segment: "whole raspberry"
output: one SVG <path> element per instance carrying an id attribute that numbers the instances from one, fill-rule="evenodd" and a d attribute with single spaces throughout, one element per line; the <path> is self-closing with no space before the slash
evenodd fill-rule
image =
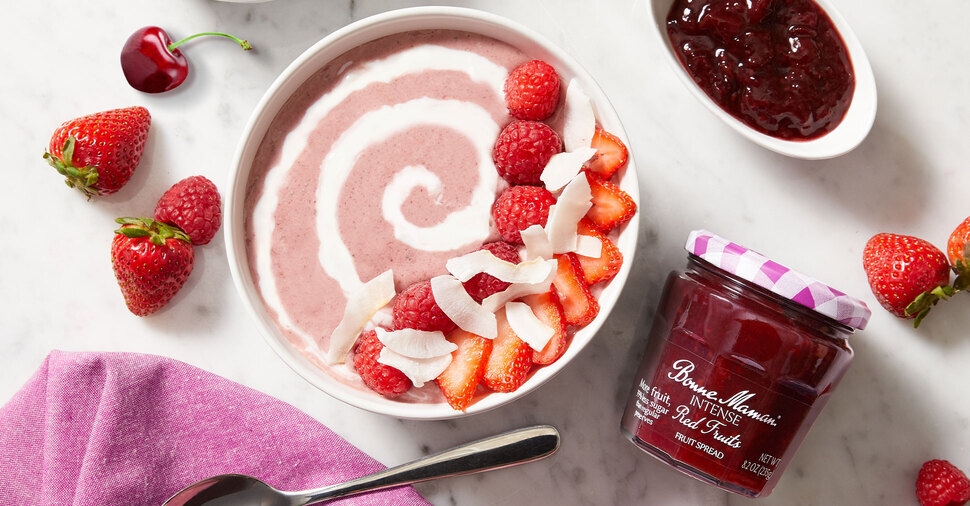
<path id="1" fill-rule="evenodd" d="M 154 220 L 177 226 L 189 236 L 193 245 L 201 245 L 209 243 L 218 230 L 221 224 L 221 207 L 219 193 L 214 183 L 202 176 L 194 176 L 181 180 L 164 193 L 158 202 L 154 214 Z"/>
<path id="2" fill-rule="evenodd" d="M 510 115 L 518 119 L 539 121 L 547 119 L 555 110 L 558 104 L 560 95 L 560 78 L 552 66 L 540 60 L 533 60 L 514 69 L 506 80 L 504 87 L 506 102 Z"/>
<path id="3" fill-rule="evenodd" d="M 919 472 L 916 484 L 916 495 L 919 502 L 922 506 L 935 506 L 962 505 L 970 500 L 970 482 L 964 473 L 946 460 L 930 460 L 923 464 Z"/>
<path id="4" fill-rule="evenodd" d="M 523 244 L 521 238 L 520 231 L 536 224 L 545 226 L 551 205 L 555 204 L 556 200 L 551 193 L 542 187 L 534 186 L 513 186 L 501 194 L 492 207 L 492 215 L 496 225 L 504 240 L 514 244 Z"/>
<path id="5" fill-rule="evenodd" d="M 432 291 L 430 281 L 422 281 L 412 285 L 397 296 L 393 308 L 393 324 L 395 329 L 402 329 L 407 328 L 425 331 L 434 331 L 438 330 L 447 333 L 454 329 L 455 325 L 444 313 L 435 301 Z"/>
<path id="6" fill-rule="evenodd" d="M 463 286 L 469 294 L 475 301 L 480 303 L 483 299 L 495 293 L 501 292 L 510 286 L 510 283 L 502 281 L 491 275 L 484 273 L 479 273 L 464 283 Z M 521 260 L 518 250 L 515 246 L 509 243 L 500 241 L 484 244 L 480 249 L 489 251 L 495 256 L 502 260 L 516 264 L 520 262 Z"/>
<path id="7" fill-rule="evenodd" d="M 378 339 L 375 331 L 371 330 L 362 334 L 356 344 L 353 359 L 354 367 L 367 387 L 384 396 L 397 396 L 407 391 L 412 387 L 412 383 L 408 377 L 398 369 L 377 362 L 381 350 L 384 346 Z"/>
<path id="8" fill-rule="evenodd" d="M 540 175 L 552 156 L 562 151 L 563 147 L 561 139 L 553 129 L 543 123 L 532 121 L 513 121 L 501 132 L 493 149 L 493 160 L 500 176 L 511 184 L 541 185 Z"/>

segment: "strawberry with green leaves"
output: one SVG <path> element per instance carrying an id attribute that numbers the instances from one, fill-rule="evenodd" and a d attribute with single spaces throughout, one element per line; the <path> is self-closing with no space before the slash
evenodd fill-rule
<path id="1" fill-rule="evenodd" d="M 116 192 L 127 183 L 142 157 L 151 120 L 148 110 L 143 107 L 129 107 L 91 114 L 63 123 L 53 134 L 44 157 L 55 170 L 66 178 L 67 185 L 78 190 L 89 198 L 95 195 L 108 195 Z"/>
<path id="2" fill-rule="evenodd" d="M 123 226 L 115 231 L 111 249 L 111 258 L 113 270 L 129 310 L 137 316 L 148 316 L 167 304 L 183 286 L 192 271 L 194 260 L 193 248 L 188 236 L 179 229 L 148 218 L 119 218 L 115 221 Z"/>
<path id="3" fill-rule="evenodd" d="M 881 305 L 896 316 L 906 319 L 915 319 L 914 325 L 918 326 L 935 304 L 952 296 L 956 292 L 950 285 L 950 265 L 945 254 L 927 241 L 915 237 L 886 233 L 881 233 L 872 237 L 866 244 L 863 255 L 863 263 L 872 291 Z"/>

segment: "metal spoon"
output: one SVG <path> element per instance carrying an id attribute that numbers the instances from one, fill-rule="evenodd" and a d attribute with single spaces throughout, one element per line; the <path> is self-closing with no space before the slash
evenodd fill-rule
<path id="1" fill-rule="evenodd" d="M 546 424 L 511 431 L 462 445 L 415 460 L 411 462 L 354 480 L 317 489 L 292 492 L 280 491 L 253 477 L 240 474 L 227 474 L 215 476 L 190 485 L 166 501 L 163 506 L 216 506 L 223 505 L 300 506 L 362 493 L 410 484 L 434 479 L 478 472 L 507 467 L 540 459 L 553 453 L 559 448 L 560 438 L 557 429 Z"/>

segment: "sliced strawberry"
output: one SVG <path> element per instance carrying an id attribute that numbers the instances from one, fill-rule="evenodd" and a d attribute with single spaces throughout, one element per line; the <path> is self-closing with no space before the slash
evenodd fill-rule
<path id="1" fill-rule="evenodd" d="M 597 126 L 590 146 L 598 150 L 588 162 L 586 166 L 588 173 L 602 180 L 609 180 L 615 172 L 626 165 L 628 161 L 628 149 L 619 138 Z"/>
<path id="2" fill-rule="evenodd" d="M 591 189 L 593 206 L 585 215 L 600 232 L 607 233 L 618 226 L 630 220 L 637 210 L 636 204 L 628 194 L 611 182 L 598 180 L 587 172 L 587 177 Z"/>
<path id="3" fill-rule="evenodd" d="M 492 341 L 457 328 L 447 336 L 448 340 L 457 345 L 458 349 L 452 352 L 452 362 L 448 367 L 436 380 L 450 406 L 454 409 L 464 411 L 470 404 L 482 379 L 485 370 L 485 366 L 492 349 Z"/>
<path id="4" fill-rule="evenodd" d="M 591 285 L 612 279 L 618 272 L 623 262 L 623 256 L 615 244 L 602 233 L 597 230 L 588 220 L 584 219 L 579 222 L 579 234 L 594 237 L 601 241 L 601 253 L 599 258 L 594 258 L 577 255 L 581 267 L 587 284 Z"/>
<path id="5" fill-rule="evenodd" d="M 573 252 L 560 255 L 557 255 L 558 267 L 553 283 L 562 305 L 566 325 L 584 326 L 593 320 L 598 313 L 599 309 L 598 301 L 591 294 L 578 258 Z"/>
<path id="6" fill-rule="evenodd" d="M 553 329 L 555 333 L 542 351 L 532 351 L 532 362 L 541 365 L 547 365 L 556 361 L 565 351 L 567 344 L 566 324 L 563 309 L 554 290 L 546 293 L 530 295 L 522 298 L 521 301 L 529 305 L 535 315 L 539 320 Z"/>
<path id="7" fill-rule="evenodd" d="M 483 381 L 486 386 L 494 391 L 501 392 L 513 392 L 525 381 L 532 366 L 532 348 L 518 337 L 510 327 L 506 318 L 504 310 L 500 310 L 496 315 L 498 322 L 498 335 L 492 342 L 492 349 L 485 366 Z"/>

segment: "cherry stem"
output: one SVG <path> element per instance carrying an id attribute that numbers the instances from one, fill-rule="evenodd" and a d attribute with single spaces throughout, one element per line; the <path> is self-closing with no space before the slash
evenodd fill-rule
<path id="1" fill-rule="evenodd" d="M 253 48 L 248 41 L 241 39 L 229 34 L 217 32 L 202 32 L 190 36 L 169 45 L 167 46 L 170 51 L 175 49 L 185 42 L 201 36 L 210 36 L 208 35 L 220 36 L 232 39 L 241 46 L 245 50 L 249 50 Z"/>

